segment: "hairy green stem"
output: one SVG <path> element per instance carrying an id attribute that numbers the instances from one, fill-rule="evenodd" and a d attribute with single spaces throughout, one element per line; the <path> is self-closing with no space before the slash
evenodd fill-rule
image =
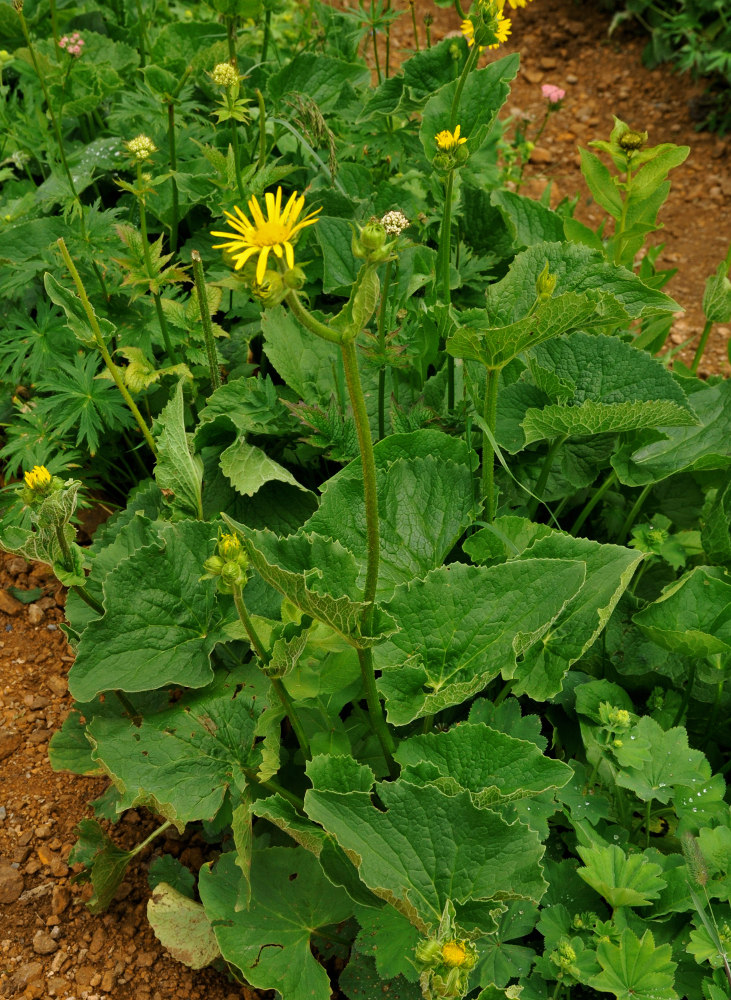
<path id="1" fill-rule="evenodd" d="M 267 7 L 264 17 L 262 47 L 260 57 L 260 63 L 265 63 L 267 58 L 270 35 L 271 9 Z"/>
<path id="2" fill-rule="evenodd" d="M 57 11 L 56 0 L 49 0 L 52 29 L 55 50 L 57 60 L 61 60 L 63 52 L 59 44 L 59 34 L 57 16 Z"/>
<path id="3" fill-rule="evenodd" d="M 415 11 L 415 0 L 409 0 L 409 5 L 410 5 L 415 47 L 416 51 L 419 52 L 420 48 L 417 23 Z"/>
<path id="4" fill-rule="evenodd" d="M 101 616 L 105 614 L 103 605 L 86 590 L 86 588 L 80 585 L 72 585 L 70 589 L 85 603 L 93 610 Z"/>
<path id="5" fill-rule="evenodd" d="M 431 31 L 431 20 L 428 20 L 426 15 L 424 21 L 425 25 L 426 47 L 428 49 L 432 48 Z"/>
<path id="6" fill-rule="evenodd" d="M 451 217 L 453 193 L 454 173 L 453 169 L 447 173 L 445 181 L 445 198 L 439 238 L 438 257 L 438 279 L 441 286 L 441 305 L 448 310 L 451 300 L 450 277 L 451 245 Z M 455 402 L 455 365 L 453 356 L 447 355 L 447 408 L 449 413 L 453 413 Z"/>
<path id="7" fill-rule="evenodd" d="M 172 215 L 170 231 L 170 245 L 173 253 L 177 252 L 179 216 L 179 195 L 177 183 L 174 175 L 177 169 L 177 163 L 175 129 L 175 109 L 172 97 L 167 100 L 168 124 L 168 137 L 170 168 L 172 174 L 171 181 L 172 209 Z"/>
<path id="8" fill-rule="evenodd" d="M 540 502 L 543 500 L 543 495 L 555 458 L 557 452 L 566 439 L 566 435 L 555 437 L 551 442 L 543 463 L 539 477 L 534 490 L 535 496 L 531 501 L 528 508 L 528 518 L 534 519 Z"/>
<path id="9" fill-rule="evenodd" d="M 269 679 L 288 717 L 303 754 L 308 759 L 312 758 L 308 739 L 293 703 L 280 678 L 270 677 Z M 249 615 L 244 602 L 241 587 L 233 587 L 233 597 L 236 610 L 259 660 L 265 667 L 270 661 L 271 657 L 265 649 Z"/>
<path id="10" fill-rule="evenodd" d="M 570 532 L 572 535 L 576 535 L 583 525 L 595 507 L 600 501 L 612 485 L 616 482 L 617 478 L 616 473 L 612 470 L 604 481 L 594 492 L 583 508 L 573 525 Z"/>
<path id="11" fill-rule="evenodd" d="M 460 75 L 452 102 L 450 113 L 450 130 L 454 131 L 457 121 L 459 110 L 459 105 L 464 87 L 469 74 L 477 63 L 479 56 L 479 46 L 474 44 L 470 52 Z"/>
<path id="12" fill-rule="evenodd" d="M 628 535 L 646 499 L 653 487 L 655 483 L 648 483 L 642 490 L 628 513 L 617 537 L 617 544 L 624 545 Z"/>
<path id="13" fill-rule="evenodd" d="M 146 52 L 149 47 L 147 36 L 144 14 L 142 7 L 141 0 L 135 0 L 138 15 L 139 35 L 140 63 L 140 68 L 144 69 L 146 62 Z"/>
<path id="14" fill-rule="evenodd" d="M 237 19 L 236 15 L 226 15 L 225 22 L 226 20 L 227 39 L 229 60 L 233 67 L 238 71 L 237 56 L 236 35 L 237 23 Z"/>
<path id="15" fill-rule="evenodd" d="M 208 359 L 211 383 L 214 392 L 220 387 L 221 381 L 214 338 L 201 257 L 198 251 L 193 250 L 191 254 L 195 284 Z"/>
<path id="16" fill-rule="evenodd" d="M 256 93 L 259 110 L 259 152 L 257 166 L 257 170 L 263 170 L 266 163 L 266 157 L 267 153 L 266 144 L 266 111 L 264 99 L 262 92 L 257 88 L 255 92 Z"/>
<path id="17" fill-rule="evenodd" d="M 387 80 L 390 75 L 390 56 L 391 34 L 391 21 L 387 19 L 386 26 L 385 57 L 385 76 Z M 384 11 L 387 16 L 390 13 L 392 0 L 386 0 Z"/>
<path id="18" fill-rule="evenodd" d="M 614 264 L 620 264 L 623 251 L 624 241 L 623 237 L 626 224 L 629 201 L 631 196 L 632 176 L 631 164 L 627 163 L 626 180 L 624 187 L 626 196 L 623 201 L 620 219 L 617 223 L 613 237 L 615 241 L 614 254 Z"/>
<path id="19" fill-rule="evenodd" d="M 58 242 L 64 261 L 70 272 L 94 336 L 97 347 L 115 383 L 139 427 L 148 445 L 156 457 L 157 453 L 155 442 L 145 421 L 130 394 L 120 373 L 118 366 L 113 362 L 105 343 L 96 317 L 77 269 L 67 249 L 63 238 L 59 238 Z"/>
<path id="20" fill-rule="evenodd" d="M 295 291 L 290 291 L 284 299 L 297 319 L 312 333 L 332 343 L 341 345 L 341 337 L 340 333 L 332 329 L 326 324 L 318 320 L 305 308 Z"/>
<path id="21" fill-rule="evenodd" d="M 379 570 L 380 552 L 379 519 L 375 459 L 371 433 L 358 366 L 355 344 L 352 340 L 341 345 L 345 376 L 357 431 L 363 472 L 367 546 L 366 576 L 363 599 L 365 605 L 361 618 L 361 629 L 364 636 L 371 635 Z M 393 757 L 395 745 L 385 719 L 376 688 L 374 668 L 371 649 L 359 649 L 358 655 L 371 722 L 381 745 L 390 771 L 395 772 Z"/>
<path id="22" fill-rule="evenodd" d="M 712 320 L 706 320 L 697 349 L 694 356 L 690 369 L 693 375 L 696 375 L 699 365 L 704 353 L 711 330 L 714 324 Z"/>
<path id="23" fill-rule="evenodd" d="M 142 851 L 155 839 L 172 825 L 172 821 L 165 821 L 146 838 L 129 852 L 131 856 L 135 856 Z"/>
<path id="24" fill-rule="evenodd" d="M 379 350 L 384 353 L 385 347 L 385 326 L 387 303 L 393 268 L 393 260 L 388 260 L 382 287 L 380 304 L 377 323 L 378 341 Z M 378 393 L 378 440 L 382 439 L 385 435 L 385 392 L 386 370 L 386 364 L 382 362 L 379 370 Z"/>
<path id="25" fill-rule="evenodd" d="M 482 441 L 482 468 L 481 487 L 484 504 L 485 518 L 488 523 L 493 523 L 495 513 L 494 460 L 495 456 L 493 443 L 488 434 L 483 430 Z M 488 369 L 487 374 L 483 416 L 484 420 L 493 436 L 496 428 L 499 373 L 499 369 Z"/>
<path id="26" fill-rule="evenodd" d="M 372 43 L 375 66 L 377 74 L 378 84 L 380 85 L 383 80 L 380 64 L 377 42 L 377 33 L 375 25 L 373 23 L 371 29 Z M 373 0 L 372 0 L 371 7 L 373 4 Z"/>
<path id="27" fill-rule="evenodd" d="M 166 354 L 171 364 L 179 364 L 180 360 L 172 346 L 168 328 L 163 309 L 159 292 L 150 289 L 154 301 L 157 317 L 165 348 Z M 140 226 L 144 259 L 148 278 L 152 281 L 154 274 L 150 252 L 146 214 L 146 207 L 144 194 L 139 194 L 138 199 L 140 218 Z M 141 163 L 137 162 L 137 172 L 138 188 L 142 187 L 142 180 Z"/>

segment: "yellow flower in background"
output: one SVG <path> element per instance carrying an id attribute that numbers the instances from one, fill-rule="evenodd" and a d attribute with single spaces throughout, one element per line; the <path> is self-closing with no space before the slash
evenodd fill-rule
<path id="1" fill-rule="evenodd" d="M 41 466 L 35 465 L 32 470 L 24 474 L 24 480 L 27 487 L 32 491 L 41 493 L 46 491 L 51 484 L 52 480 L 52 476 L 45 466 Z"/>
<path id="2" fill-rule="evenodd" d="M 512 9 L 522 8 L 526 7 L 527 3 L 533 0 L 507 0 L 509 3 Z M 506 0 L 501 0 L 501 9 L 504 8 Z"/>
<path id="3" fill-rule="evenodd" d="M 460 138 L 460 125 L 457 125 L 454 131 L 444 130 L 438 133 L 435 138 L 438 148 L 444 151 L 451 151 L 468 140 L 464 137 Z"/>
<path id="4" fill-rule="evenodd" d="M 275 195 L 269 192 L 265 194 L 267 217 L 266 219 L 255 196 L 247 202 L 253 222 L 235 205 L 235 216 L 228 212 L 224 213 L 234 232 L 213 231 L 211 235 L 225 238 L 227 242 L 213 246 L 230 251 L 234 257 L 236 270 L 241 269 L 252 256 L 259 254 L 256 271 L 256 282 L 261 285 L 267 266 L 268 255 L 273 252 L 278 259 L 285 257 L 288 268 L 294 268 L 293 237 L 304 227 L 314 224 L 318 210 L 297 221 L 304 206 L 304 196 L 297 197 L 297 192 L 291 195 L 284 208 L 281 207 L 282 191 L 280 186 Z"/>
<path id="5" fill-rule="evenodd" d="M 498 11 L 495 15 L 495 19 L 492 29 L 497 38 L 495 43 L 485 46 L 480 46 L 480 51 L 484 51 L 484 48 L 495 49 L 501 44 L 505 42 L 511 33 L 511 20 Z M 474 46 L 474 39 L 475 29 L 472 19 L 465 19 L 460 26 L 463 35 L 467 41 L 469 47 Z"/>

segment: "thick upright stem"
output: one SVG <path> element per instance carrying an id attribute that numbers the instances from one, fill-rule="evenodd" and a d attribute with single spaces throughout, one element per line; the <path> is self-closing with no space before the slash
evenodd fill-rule
<path id="1" fill-rule="evenodd" d="M 387 20 L 386 25 L 385 59 L 385 77 L 389 79 L 390 73 L 390 55 L 391 33 L 391 24 L 390 20 Z M 392 0 L 386 0 L 384 12 L 387 16 L 390 13 Z"/>
<path id="2" fill-rule="evenodd" d="M 616 473 L 612 470 L 600 487 L 597 488 L 580 513 L 571 529 L 571 534 L 576 535 L 583 525 L 593 510 L 611 486 L 616 482 L 617 478 Z"/>
<path id="3" fill-rule="evenodd" d="M 479 45 L 474 45 L 471 50 L 459 78 L 453 99 L 450 114 L 450 130 L 453 131 L 458 122 L 459 105 L 462 93 L 468 76 L 476 64 L 479 57 Z"/>
<path id="4" fill-rule="evenodd" d="M 145 421 L 130 394 L 125 384 L 118 367 L 113 361 L 106 346 L 95 314 L 87 295 L 77 269 L 66 247 L 64 240 L 60 238 L 58 242 L 64 261 L 70 272 L 94 336 L 97 347 L 115 383 L 132 414 L 153 454 L 157 455 L 155 442 Z"/>
<path id="5" fill-rule="evenodd" d="M 409 6 L 410 4 L 412 22 L 415 48 L 418 53 L 420 51 L 420 47 L 415 9 L 415 0 L 409 0 Z"/>
<path id="6" fill-rule="evenodd" d="M 439 239 L 438 258 L 438 277 L 441 294 L 441 305 L 447 310 L 451 301 L 450 276 L 451 246 L 451 218 L 454 176 L 454 170 L 450 170 L 446 176 L 445 187 L 445 198 Z M 448 354 L 447 361 L 447 404 L 448 412 L 452 413 L 454 409 L 455 395 L 454 358 Z"/>
<path id="7" fill-rule="evenodd" d="M 693 375 L 696 375 L 699 365 L 704 353 L 711 330 L 714 324 L 711 320 L 706 320 L 697 349 L 694 356 L 690 369 Z"/>
<path id="8" fill-rule="evenodd" d="M 358 366 L 355 344 L 350 341 L 341 345 L 345 375 L 356 425 L 363 471 L 367 545 L 366 575 L 363 598 L 365 606 L 361 618 L 361 631 L 364 636 L 368 636 L 372 630 L 374 607 L 378 579 L 380 554 L 379 519 L 375 461 L 373 444 Z M 393 756 L 395 745 L 385 720 L 376 687 L 375 674 L 371 650 L 358 648 L 358 655 L 371 722 L 381 745 L 390 771 L 395 771 Z"/>
<path id="9" fill-rule="evenodd" d="M 494 450 L 493 443 L 489 435 L 483 430 L 482 443 L 482 491 L 485 507 L 485 518 L 488 523 L 492 523 L 495 516 L 494 459 Z M 499 370 L 488 368 L 484 403 L 483 418 L 493 437 L 496 425 L 498 390 Z"/>
<path id="10" fill-rule="evenodd" d="M 204 278 L 203 267 L 199 251 L 193 250 L 191 254 L 195 284 L 196 288 L 208 359 L 211 383 L 214 392 L 220 387 L 221 381 L 210 314 Z"/>
<path id="11" fill-rule="evenodd" d="M 386 268 L 382 289 L 380 306 L 378 316 L 378 342 L 379 350 L 383 353 L 385 349 L 385 328 L 386 312 L 393 267 L 393 261 L 388 261 Z M 380 441 L 385 435 L 385 391 L 386 369 L 385 363 L 382 362 L 379 371 L 378 394 L 378 437 Z"/>
<path id="12" fill-rule="evenodd" d="M 173 99 L 169 98 L 167 103 L 168 117 L 168 139 L 170 163 L 170 168 L 173 175 L 171 179 L 172 213 L 170 236 L 170 245 L 173 252 L 177 251 L 179 215 L 179 195 L 177 183 L 174 174 L 177 169 L 176 142 L 175 133 L 175 108 Z"/>
<path id="13" fill-rule="evenodd" d="M 266 111 L 264 99 L 262 92 L 257 88 L 255 92 L 256 93 L 259 110 L 259 153 L 257 166 L 258 170 L 262 170 L 266 163 L 266 157 L 267 153 L 266 144 Z"/>
<path id="14" fill-rule="evenodd" d="M 179 359 L 172 346 L 159 292 L 151 290 L 158 320 L 167 356 L 171 364 L 179 364 Z M 143 251 L 148 278 L 152 280 L 154 275 L 150 251 L 147 227 L 145 197 L 141 193 L 138 199 L 140 215 L 140 226 Z M 142 186 L 141 164 L 137 163 L 137 173 L 138 187 Z"/>

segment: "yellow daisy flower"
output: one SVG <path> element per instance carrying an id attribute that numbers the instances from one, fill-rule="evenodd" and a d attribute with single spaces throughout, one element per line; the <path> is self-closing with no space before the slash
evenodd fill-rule
<path id="1" fill-rule="evenodd" d="M 524 8 L 531 0 L 507 0 L 509 3 L 512 9 Z M 501 9 L 504 8 L 506 0 L 501 0 Z"/>
<path id="2" fill-rule="evenodd" d="M 35 465 L 32 470 L 25 472 L 24 479 L 27 488 L 32 491 L 41 493 L 45 492 L 52 483 L 52 479 L 51 475 L 45 466 L 41 466 Z"/>
<path id="3" fill-rule="evenodd" d="M 480 46 L 480 52 L 485 48 L 496 49 L 506 41 L 511 32 L 511 20 L 503 16 L 500 11 L 495 15 L 497 20 L 494 29 L 497 38 L 497 42 L 488 46 Z M 463 35 L 467 41 L 469 47 L 472 47 L 474 43 L 474 25 L 471 19 L 467 19 L 461 23 L 461 30 Z"/>
<path id="4" fill-rule="evenodd" d="M 228 241 L 213 247 L 229 250 L 235 258 L 235 270 L 240 270 L 253 255 L 259 254 L 256 271 L 256 283 L 261 284 L 266 270 L 269 253 L 273 252 L 278 259 L 285 258 L 288 268 L 294 268 L 293 237 L 303 228 L 316 222 L 317 211 L 297 220 L 304 206 L 304 195 L 298 198 L 295 190 L 282 210 L 282 190 L 279 186 L 274 196 L 270 191 L 265 194 L 267 217 L 266 219 L 255 196 L 250 199 L 248 205 L 253 222 L 235 205 L 235 216 L 228 212 L 224 213 L 234 232 L 213 231 L 210 235 L 223 237 Z"/>
<path id="5" fill-rule="evenodd" d="M 447 151 L 451 151 L 468 140 L 464 137 L 460 138 L 460 125 L 456 125 L 454 132 L 447 130 L 442 131 L 435 136 L 435 140 L 440 150 Z"/>

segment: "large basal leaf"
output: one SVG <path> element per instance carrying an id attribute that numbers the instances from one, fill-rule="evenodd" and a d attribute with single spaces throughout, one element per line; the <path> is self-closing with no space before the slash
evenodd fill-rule
<path id="1" fill-rule="evenodd" d="M 246 667 L 229 674 L 221 673 L 206 690 L 189 693 L 164 711 L 148 715 L 136 726 L 126 718 L 95 717 L 87 726 L 87 734 L 93 748 L 92 757 L 111 778 L 119 794 L 118 812 L 143 804 L 173 822 L 181 831 L 188 822 L 213 819 L 220 808 L 228 789 L 244 789 L 262 761 L 261 749 L 255 744 L 257 721 L 270 703 L 267 680 L 253 667 Z"/>
<path id="2" fill-rule="evenodd" d="M 253 496 L 266 482 L 279 481 L 304 489 L 297 481 L 291 472 L 272 459 L 261 449 L 249 443 L 242 437 L 237 440 L 222 453 L 220 461 L 222 471 L 237 491 L 246 496 Z"/>
<path id="3" fill-rule="evenodd" d="M 386 700 L 389 721 L 399 726 L 463 701 L 482 690 L 496 675 L 518 671 L 516 656 L 527 654 L 533 644 L 541 641 L 560 612 L 578 593 L 585 579 L 584 562 L 556 559 L 535 559 L 486 568 L 455 564 L 434 570 L 426 578 L 398 588 L 386 609 L 398 623 L 399 631 L 374 649 L 377 667 L 383 671 L 378 686 Z"/>
<path id="4" fill-rule="evenodd" d="M 147 904 L 147 916 L 157 938 L 174 959 L 193 969 L 201 969 L 221 956 L 213 930 L 201 904 L 181 893 L 171 886 L 163 882 L 156 886 Z"/>
<path id="5" fill-rule="evenodd" d="M 485 807 L 495 803 L 527 797 L 565 785 L 572 778 L 571 768 L 561 762 L 544 756 L 535 744 L 518 739 L 481 724 L 463 723 L 445 732 L 413 737 L 402 742 L 394 755 L 402 767 L 401 778 L 417 784 L 434 784 L 449 794 L 466 789 L 470 791 L 475 806 Z"/>
<path id="6" fill-rule="evenodd" d="M 281 306 L 264 311 L 261 322 L 266 353 L 272 364 L 281 377 L 306 403 L 314 405 L 327 404 L 336 389 L 338 372 L 341 362 L 338 349 L 332 344 L 313 335 L 304 329 L 290 313 Z"/>
<path id="7" fill-rule="evenodd" d="M 75 662 L 69 675 L 69 689 L 76 700 L 91 701 L 99 692 L 117 689 L 132 692 L 150 690 L 172 684 L 203 688 L 213 677 L 209 656 L 217 643 L 226 640 L 224 615 L 216 596 L 216 581 L 200 579 L 204 560 L 211 554 L 214 529 L 204 522 L 183 521 L 160 528 L 158 543 L 137 549 L 106 576 L 103 587 L 106 615 L 89 623 L 80 641 Z"/>
<path id="8" fill-rule="evenodd" d="M 560 297 L 569 292 L 580 293 L 592 291 L 614 299 L 630 318 L 677 311 L 681 308 L 668 296 L 647 286 L 631 270 L 608 263 L 602 254 L 580 244 L 561 242 L 545 242 L 534 245 L 515 257 L 506 276 L 500 281 L 488 286 L 486 294 L 486 309 L 490 326 L 506 326 L 528 316 L 536 301 L 536 281 L 547 265 L 550 275 L 557 277 L 553 297 Z"/>
<path id="9" fill-rule="evenodd" d="M 467 138 L 467 148 L 472 152 L 476 152 L 482 144 L 510 91 L 509 82 L 516 76 L 519 66 L 519 55 L 511 54 L 482 69 L 471 73 L 464 84 L 457 110 L 457 122 L 460 126 L 461 136 Z M 438 151 L 435 141 L 436 134 L 450 128 L 451 108 L 458 84 L 456 79 L 440 88 L 427 102 L 423 111 L 420 136 L 426 155 L 430 161 Z"/>
<path id="10" fill-rule="evenodd" d="M 527 409 L 523 424 L 526 443 L 560 435 L 575 436 L 631 430 L 649 426 L 697 424 L 697 420 L 680 385 L 658 360 L 615 337 L 577 333 L 567 337 L 558 338 L 536 349 L 536 372 L 552 375 L 562 387 L 564 397 L 559 404 Z"/>
<path id="11" fill-rule="evenodd" d="M 731 651 L 731 579 L 722 569 L 711 567 L 696 567 L 667 589 L 659 599 L 634 616 L 633 620 L 649 638 L 669 651 L 696 658 L 710 656 L 717 653 L 726 654 Z"/>
<path id="12" fill-rule="evenodd" d="M 352 554 L 338 542 L 315 534 L 298 534 L 283 539 L 266 530 L 256 531 L 231 520 L 224 515 L 224 519 L 241 537 L 253 566 L 267 582 L 310 616 L 328 625 L 355 646 L 370 646 L 388 632 L 388 628 L 371 636 L 364 636 L 361 631 L 361 617 L 365 606 L 359 598 L 358 584 L 359 568 Z M 388 619 L 381 616 L 381 620 L 384 624 Z"/>
<path id="13" fill-rule="evenodd" d="M 509 825 L 492 810 L 475 808 L 468 791 L 448 796 L 433 785 L 418 786 L 402 779 L 377 784 L 375 790 L 386 811 L 374 807 L 370 794 L 374 773 L 351 758 L 315 757 L 306 768 L 314 787 L 305 794 L 305 812 L 333 835 L 357 867 L 362 880 L 378 896 L 390 903 L 424 933 L 436 930 L 448 899 L 454 902 L 459 917 L 461 903 L 518 899 L 540 899 L 546 887 L 539 867 L 543 849 L 536 834 L 520 824 Z"/>
<path id="14" fill-rule="evenodd" d="M 564 237 L 564 220 L 559 214 L 531 198 L 506 190 L 494 190 L 490 196 L 491 203 L 498 208 L 505 221 L 517 247 L 528 247 L 537 243 L 562 241 Z"/>
<path id="15" fill-rule="evenodd" d="M 699 422 L 697 426 L 660 428 L 656 431 L 641 432 L 629 438 L 612 459 L 612 465 L 620 481 L 628 486 L 640 486 L 659 481 L 681 472 L 728 468 L 731 463 L 731 381 L 726 380 L 715 385 L 706 386 L 688 395 Z"/>
<path id="16" fill-rule="evenodd" d="M 171 505 L 185 515 L 202 519 L 202 492 L 203 464 L 199 456 L 193 453 L 191 437 L 186 434 L 184 419 L 183 380 L 180 381 L 174 395 L 159 416 L 159 431 L 157 439 L 157 463 L 155 469 L 155 478 L 160 489 L 165 491 Z"/>
<path id="17" fill-rule="evenodd" d="M 512 693 L 525 694 L 539 702 L 559 693 L 565 673 L 594 643 L 606 625 L 617 603 L 629 584 L 636 568 L 643 558 L 642 554 L 621 546 L 603 544 L 587 539 L 573 537 L 554 531 L 549 536 L 539 539 L 524 552 L 522 559 L 581 559 L 586 567 L 586 578 L 579 592 L 560 613 L 543 640 L 527 650 L 519 663 L 506 665 L 502 676 L 518 680 Z M 546 578 L 546 591 L 552 589 L 553 580 Z"/>
<path id="18" fill-rule="evenodd" d="M 474 510 L 472 473 L 469 468 L 466 448 L 462 442 L 436 431 L 426 430 L 387 438 L 375 447 L 380 531 L 380 568 L 377 596 L 382 601 L 391 596 L 396 585 L 408 582 L 441 565 L 469 523 Z M 337 540 L 356 557 L 359 567 L 358 587 L 362 590 L 365 581 L 367 544 L 365 507 L 361 461 L 357 459 L 325 484 L 319 509 L 302 530 Z"/>
<path id="19" fill-rule="evenodd" d="M 345 84 L 348 83 L 355 87 L 370 85 L 370 70 L 362 63 L 351 63 L 336 59 L 319 52 L 305 52 L 298 55 L 268 80 L 267 86 L 269 94 L 278 102 L 286 95 L 295 92 L 306 95 L 323 110 L 330 110 L 334 108 Z"/>
<path id="20" fill-rule="evenodd" d="M 252 902 L 249 910 L 235 910 L 240 875 L 234 852 L 225 854 L 214 864 L 204 864 L 199 877 L 199 891 L 207 916 L 213 927 L 221 953 L 225 960 L 237 968 L 248 983 L 258 989 L 273 989 L 288 1000 L 331 1000 L 331 986 L 326 972 L 311 952 L 311 939 L 315 936 L 327 938 L 327 932 L 321 930 L 346 920 L 352 915 L 353 904 L 343 890 L 332 885 L 325 877 L 316 858 L 302 849 L 277 847 L 254 852 L 251 871 Z"/>
<path id="21" fill-rule="evenodd" d="M 508 323 L 502 324 L 483 310 L 470 310 L 464 317 L 467 325 L 455 331 L 447 342 L 447 351 L 454 356 L 478 361 L 492 369 L 500 369 L 520 353 L 571 330 L 621 321 L 626 313 L 610 296 L 592 291 L 578 293 L 567 290 L 535 305 L 535 296 L 523 315 Z"/>

